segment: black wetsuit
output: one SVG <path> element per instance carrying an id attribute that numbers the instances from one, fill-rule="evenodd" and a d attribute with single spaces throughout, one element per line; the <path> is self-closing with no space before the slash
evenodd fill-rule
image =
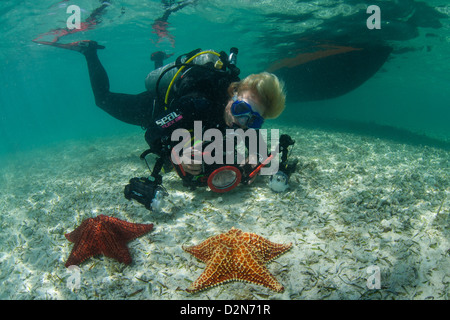
<path id="1" fill-rule="evenodd" d="M 140 126 L 146 129 L 145 138 L 153 152 L 161 155 L 162 145 L 162 140 L 167 139 L 175 129 L 182 128 L 189 130 L 194 129 L 194 121 L 202 121 L 203 130 L 210 128 L 217 128 L 222 130 L 226 128 L 224 120 L 224 109 L 229 98 L 227 90 L 231 82 L 240 80 L 237 76 L 228 76 L 223 72 L 219 72 L 212 69 L 191 67 L 177 82 L 173 89 L 173 94 L 167 110 L 160 104 L 156 103 L 156 98 L 148 91 L 136 94 L 111 93 L 108 76 L 97 55 L 96 50 L 90 50 L 84 54 L 87 61 L 91 84 L 95 99 L 96 105 L 117 119 L 127 123 Z"/>

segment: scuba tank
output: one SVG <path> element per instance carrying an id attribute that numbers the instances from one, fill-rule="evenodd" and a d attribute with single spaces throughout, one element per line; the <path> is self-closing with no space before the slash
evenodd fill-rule
<path id="1" fill-rule="evenodd" d="M 174 67 L 176 62 L 171 63 L 166 65 L 162 67 L 156 69 L 150 72 L 147 76 L 145 80 L 145 84 L 146 88 L 153 96 L 157 96 L 156 89 L 156 84 L 159 78 L 160 79 L 159 94 L 164 95 L 172 79 L 177 71 Z M 166 71 L 164 75 L 164 71 Z"/>
<path id="2" fill-rule="evenodd" d="M 223 52 L 218 53 L 212 50 L 201 51 L 201 49 L 197 49 L 187 54 L 179 56 L 176 61 L 154 70 L 149 73 L 145 80 L 146 89 L 153 95 L 158 98 L 158 102 L 162 102 L 162 98 L 164 98 L 164 104 L 168 105 L 168 98 L 173 85 L 179 74 L 184 71 L 184 73 L 188 72 L 191 67 L 205 67 L 210 64 L 209 70 L 214 69 L 220 72 L 227 72 L 229 76 L 237 78 L 240 72 L 239 68 L 236 67 L 236 62 L 238 49 L 233 47 L 229 57 Z"/>

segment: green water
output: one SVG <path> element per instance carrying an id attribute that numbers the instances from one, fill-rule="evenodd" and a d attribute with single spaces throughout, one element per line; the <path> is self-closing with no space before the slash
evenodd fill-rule
<path id="1" fill-rule="evenodd" d="M 450 75 L 450 26 L 449 21 L 450 5 L 443 1 L 418 2 L 414 1 L 371 1 L 381 7 L 382 30 L 368 30 L 365 26 L 368 15 L 365 11 L 367 4 L 357 1 L 198 1 L 170 15 L 168 30 L 175 40 L 174 46 L 165 38 L 157 45 L 157 36 L 152 31 L 151 24 L 165 12 L 160 1 L 118 1 L 114 0 L 101 17 L 101 22 L 95 28 L 64 37 L 60 42 L 66 43 L 83 39 L 93 39 L 107 47 L 99 55 L 110 77 L 111 92 L 138 93 L 144 91 L 144 78 L 154 67 L 149 58 L 151 53 L 158 50 L 174 53 L 172 59 L 195 48 L 222 50 L 227 51 L 234 45 L 240 49 L 238 63 L 243 75 L 264 70 L 277 60 L 294 56 L 312 39 L 339 40 L 343 46 L 353 42 L 380 43 L 392 46 L 393 52 L 388 60 L 375 75 L 354 90 L 337 98 L 306 102 L 288 101 L 286 112 L 274 122 L 328 126 L 342 130 L 354 130 L 357 126 L 365 135 L 364 124 L 387 126 L 445 141 L 450 140 L 450 97 L 448 90 Z M 99 1 L 11 1 L 0 3 L 0 21 L 2 36 L 0 53 L 2 62 L 0 66 L 0 153 L 7 155 L 69 140 L 79 140 L 137 131 L 142 129 L 119 122 L 96 107 L 91 90 L 84 58 L 77 53 L 37 44 L 31 41 L 41 34 L 56 28 L 64 28 L 68 17 L 66 10 L 68 4 L 79 5 L 83 20 L 100 5 Z"/>
<path id="2" fill-rule="evenodd" d="M 250 186 L 241 186 L 221 196 L 204 188 L 187 189 L 174 172 L 164 175 L 164 186 L 169 192 L 167 204 L 160 213 L 147 211 L 142 205 L 123 196 L 124 185 L 133 177 L 149 174 L 138 155 L 146 148 L 143 129 L 117 121 L 95 105 L 84 57 L 78 53 L 38 44 L 32 41 L 42 34 L 66 25 L 68 4 L 80 6 L 83 21 L 102 4 L 97 0 L 1 0 L 0 5 L 0 208 L 0 299 L 407 299 L 448 299 L 449 258 L 448 197 L 449 192 L 450 98 L 448 91 L 450 76 L 450 6 L 446 0 L 420 2 L 409 0 L 385 1 L 277 0 L 199 0 L 170 15 L 168 31 L 174 42 L 152 33 L 152 24 L 165 13 L 161 0 L 111 0 L 94 28 L 62 37 L 61 44 L 90 38 L 107 47 L 98 54 L 110 77 L 111 92 L 139 93 L 145 90 L 144 79 L 154 67 L 149 54 L 161 50 L 174 55 L 166 62 L 197 48 L 229 51 L 231 47 L 239 47 L 238 63 L 242 77 L 297 58 L 322 44 L 345 47 L 356 53 L 372 48 L 376 58 L 378 48 L 389 47 L 392 52 L 380 68 L 351 90 L 336 97 L 311 101 L 298 94 L 308 83 L 291 76 L 283 79 L 288 87 L 286 111 L 277 119 L 266 121 L 267 126 L 291 134 L 296 143 L 290 158 L 300 160 L 286 193 L 273 193 L 267 185 L 268 177 L 261 177 Z M 260 234 L 277 243 L 295 243 L 290 252 L 273 262 L 269 269 L 286 289 L 282 295 L 263 287 L 236 282 L 192 295 L 183 290 L 202 273 L 204 266 L 181 249 L 183 245 L 197 244 L 209 237 L 226 231 L 233 227 Z M 155 232 L 130 243 L 134 264 L 126 267 L 107 257 L 92 258 L 82 266 L 82 288 L 77 291 L 66 286 L 71 275 L 64 266 L 73 246 L 63 235 L 73 230 L 85 219 L 100 214 L 109 215 L 138 223 L 155 223 Z M 347 60 L 347 64 L 326 64 L 328 57 L 318 60 L 321 80 L 315 88 L 324 95 L 355 79 L 358 72 L 373 64 L 374 60 Z M 381 7 L 381 30 L 368 30 L 366 24 L 368 3 Z M 367 285 L 368 269 L 373 263 L 381 268 L 382 289 L 372 290 Z M 307 72 L 311 65 L 305 61 L 302 70 Z"/>

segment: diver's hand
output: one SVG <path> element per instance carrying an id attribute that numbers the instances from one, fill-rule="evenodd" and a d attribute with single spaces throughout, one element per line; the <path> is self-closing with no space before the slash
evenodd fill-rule
<path id="1" fill-rule="evenodd" d="M 195 160 L 194 156 L 196 156 L 200 159 L 202 159 L 202 152 L 194 148 L 190 147 L 183 152 L 183 156 L 180 158 L 181 162 L 181 165 L 184 171 L 192 175 L 198 175 L 201 173 L 202 169 L 202 161 L 200 160 Z"/>
<path id="2" fill-rule="evenodd" d="M 242 164 L 241 167 L 246 166 L 244 165 L 250 164 L 250 165 L 253 171 L 258 165 L 258 156 L 254 154 L 250 154 L 248 158 L 246 158 L 245 164 Z M 250 179 L 247 183 L 249 185 L 254 182 L 256 178 L 260 173 L 259 171 L 254 177 Z"/>

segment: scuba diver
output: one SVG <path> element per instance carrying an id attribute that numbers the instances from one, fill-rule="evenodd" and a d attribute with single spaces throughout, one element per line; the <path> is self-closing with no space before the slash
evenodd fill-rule
<path id="1" fill-rule="evenodd" d="M 165 65 L 163 61 L 174 55 L 159 51 L 152 53 L 151 59 L 155 64 L 155 68 L 147 77 L 145 83 L 147 91 L 137 94 L 111 93 L 108 75 L 99 59 L 97 51 L 106 48 L 94 41 L 86 40 L 69 43 L 59 43 L 60 39 L 69 33 L 58 29 L 58 33 L 53 30 L 33 40 L 38 43 L 76 51 L 84 55 L 87 63 L 90 81 L 96 105 L 115 118 L 126 123 L 140 126 L 146 130 L 145 138 L 150 148 L 141 154 L 141 159 L 145 160 L 151 172 L 151 176 L 147 178 L 132 178 L 124 191 L 126 199 L 134 199 L 143 204 L 148 209 L 155 209 L 165 191 L 162 185 L 161 171 L 173 167 L 182 179 L 184 185 L 193 188 L 200 186 L 208 186 L 212 191 L 221 193 L 230 191 L 240 184 L 250 184 L 264 167 L 276 157 L 276 153 L 265 156 L 249 150 L 249 145 L 255 142 L 245 141 L 248 155 L 244 162 L 234 161 L 231 166 L 228 156 L 232 152 L 236 161 L 238 150 L 216 151 L 208 153 L 218 162 L 211 164 L 203 156 L 208 154 L 196 147 L 211 146 L 212 141 L 204 141 L 203 136 L 210 129 L 219 130 L 225 145 L 227 129 L 239 129 L 257 132 L 257 144 L 261 150 L 268 148 L 258 131 L 266 120 L 278 117 L 284 110 L 286 97 L 283 83 L 274 74 L 266 72 L 250 75 L 241 81 L 239 77 L 240 71 L 236 65 L 238 48 L 231 48 L 230 53 L 195 50 L 177 58 L 175 62 Z M 158 44 L 165 38 L 174 46 L 174 38 L 167 30 L 169 15 L 187 6 L 196 4 L 197 0 L 163 0 L 164 14 L 153 23 L 152 27 L 158 38 Z M 184 143 L 182 156 L 175 151 L 178 145 L 171 139 L 173 134 L 179 128 L 195 134 L 192 140 Z M 288 177 L 293 170 L 285 170 L 287 164 L 282 161 L 278 178 L 271 185 L 271 189 L 277 192 L 287 187 Z M 110 3 L 100 0 L 101 6 L 96 9 L 83 24 L 91 28 L 101 21 L 101 16 Z M 146 157 L 150 152 L 158 156 L 152 170 L 149 165 Z M 279 143 L 282 158 L 290 144 Z M 201 123 L 200 138 L 194 126 Z M 49 41 L 44 41 L 43 36 L 55 36 Z"/>
<path id="2" fill-rule="evenodd" d="M 163 192 L 161 170 L 173 167 L 182 179 L 184 185 L 193 188 L 207 185 L 215 192 L 228 192 L 239 184 L 250 184 L 275 155 L 269 155 L 264 160 L 260 154 L 254 154 L 238 165 L 230 166 L 228 161 L 218 161 L 221 165 L 211 165 L 202 157 L 198 160 L 197 153 L 206 154 L 195 147 L 209 144 L 196 136 L 195 123 L 201 123 L 201 134 L 209 129 L 217 129 L 222 135 L 229 129 L 250 129 L 255 132 L 259 130 L 266 119 L 277 118 L 284 110 L 286 97 L 283 83 L 274 74 L 266 72 L 250 75 L 241 81 L 239 77 L 240 71 L 236 65 L 238 48 L 231 48 L 229 56 L 226 52 L 204 51 L 198 49 L 177 58 L 176 61 L 164 66 L 163 61 L 173 55 L 160 51 L 155 52 L 150 56 L 156 67 L 146 78 L 146 91 L 138 94 L 111 93 L 108 75 L 97 55 L 97 50 L 106 48 L 94 41 L 86 40 L 69 43 L 60 43 L 59 40 L 67 34 L 52 31 L 32 40 L 38 43 L 79 52 L 85 56 L 96 105 L 115 118 L 126 123 L 140 126 L 146 130 L 145 138 L 150 148 L 141 155 L 152 173 L 149 178 L 132 178 L 124 191 L 126 199 L 135 199 L 151 211 Z M 162 1 L 165 10 L 163 16 L 154 21 L 159 27 L 157 34 L 160 39 L 167 37 L 174 40 L 166 31 L 167 21 L 171 14 L 191 4 L 196 4 L 196 0 L 173 1 Z M 171 139 L 172 133 L 178 129 L 194 132 L 194 137 L 187 147 L 183 149 L 183 154 L 174 162 L 175 144 Z M 98 23 L 109 3 L 101 0 L 101 5 L 89 17 L 85 24 L 92 26 Z M 152 171 L 148 163 L 146 157 L 150 152 L 158 156 Z M 258 144 L 267 147 L 258 132 Z M 45 42 L 43 37 L 48 35 L 57 36 Z M 225 160 L 226 151 L 222 154 L 215 152 Z"/>
<path id="3" fill-rule="evenodd" d="M 175 129 L 181 128 L 192 131 L 196 121 L 201 121 L 204 130 L 215 127 L 225 134 L 226 128 L 260 129 L 266 119 L 277 118 L 284 110 L 286 96 L 284 90 L 284 83 L 273 74 L 265 72 L 250 75 L 241 81 L 239 77 L 240 71 L 236 64 L 238 48 L 232 48 L 231 53 L 195 50 L 179 57 L 173 62 L 150 72 L 146 79 L 146 91 L 138 94 L 111 93 L 108 75 L 99 59 L 97 50 L 106 48 L 94 41 L 86 40 L 66 44 L 58 44 L 57 47 L 73 50 L 81 53 L 85 57 L 96 105 L 115 118 L 126 123 L 143 127 L 146 131 L 145 138 L 150 148 L 141 158 L 151 152 L 159 157 L 152 172 L 152 176 L 155 182 L 136 178 L 126 187 L 125 194 L 127 198 L 133 198 L 145 204 L 148 209 L 156 193 L 156 187 L 161 185 L 160 170 L 171 164 L 171 152 L 174 146 L 171 136 Z M 204 168 L 204 164 L 183 159 L 179 165 L 174 166 L 186 186 L 194 187 L 206 184 Z M 144 199 L 137 199 L 145 192 L 151 194 Z M 192 157 L 196 151 L 192 148 Z"/>

